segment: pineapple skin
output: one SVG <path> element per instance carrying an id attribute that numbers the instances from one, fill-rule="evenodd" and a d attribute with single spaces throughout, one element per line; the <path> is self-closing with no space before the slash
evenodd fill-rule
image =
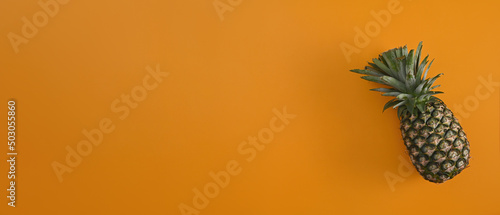
<path id="1" fill-rule="evenodd" d="M 465 133 L 458 121 L 454 116 L 452 111 L 441 101 L 437 101 L 426 104 L 424 113 L 419 111 L 415 114 L 405 113 L 400 118 L 400 127 L 403 139 L 411 160 L 419 173 L 427 180 L 434 183 L 442 183 L 453 178 L 468 166 L 470 157 L 470 146 Z"/>

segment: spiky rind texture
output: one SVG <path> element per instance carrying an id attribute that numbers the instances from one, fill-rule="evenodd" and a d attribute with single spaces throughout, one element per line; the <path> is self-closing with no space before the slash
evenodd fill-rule
<path id="1" fill-rule="evenodd" d="M 411 160 L 417 170 L 426 180 L 436 183 L 441 183 L 451 179 L 465 169 L 469 163 L 470 153 L 470 146 L 466 135 L 457 119 L 454 116 L 451 110 L 441 101 L 429 102 L 425 107 L 424 112 L 420 112 L 416 115 L 408 113 L 402 115 L 400 123 L 400 127 L 403 139 Z"/>

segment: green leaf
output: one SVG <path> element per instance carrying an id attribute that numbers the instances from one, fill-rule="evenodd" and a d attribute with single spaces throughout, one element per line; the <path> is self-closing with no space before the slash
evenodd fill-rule
<path id="1" fill-rule="evenodd" d="M 409 86 L 410 86 L 414 87 L 415 83 L 415 78 L 414 74 L 411 73 L 413 72 L 407 72 L 405 82 L 407 82 Z M 410 89 L 409 87 L 408 89 Z"/>
<path id="2" fill-rule="evenodd" d="M 390 52 L 384 52 L 382 55 L 384 60 L 392 71 L 396 72 L 398 71 L 396 66 L 396 62 L 393 59 L 395 58 L 391 55 L 392 56 L 388 56 L 393 52 L 388 51 Z M 395 74 L 391 75 L 394 76 L 394 75 Z"/>
<path id="3" fill-rule="evenodd" d="M 425 99 L 425 95 L 421 95 L 417 97 L 416 100 L 417 103 L 425 103 L 426 102 Z"/>
<path id="4" fill-rule="evenodd" d="M 398 113 L 397 111 L 398 118 L 402 118 L 401 117 L 403 113 L 404 109 L 405 108 L 402 107 L 398 108 Z"/>
<path id="5" fill-rule="evenodd" d="M 395 58 L 399 58 L 403 56 L 402 49 L 403 49 L 402 47 L 398 47 L 398 48 L 393 49 L 393 51 Z"/>
<path id="6" fill-rule="evenodd" d="M 441 86 L 442 85 L 436 85 L 434 86 L 429 88 L 429 90 L 432 90 Z"/>
<path id="7" fill-rule="evenodd" d="M 429 93 L 432 95 L 441 94 L 445 93 L 441 91 L 430 91 Z"/>
<path id="8" fill-rule="evenodd" d="M 392 73 L 390 69 L 379 60 L 375 58 L 374 57 L 373 61 L 376 65 L 378 67 L 386 73 L 386 74 L 391 75 L 392 75 Z"/>
<path id="9" fill-rule="evenodd" d="M 415 64 L 414 62 L 415 66 L 414 71 L 418 71 L 417 70 L 419 66 L 421 53 L 422 47 L 423 45 L 422 44 L 423 42 L 421 41 L 418 45 L 417 49 L 415 53 L 416 58 L 415 60 Z M 421 77 L 417 75 L 416 77 L 419 78 Z"/>
<path id="10" fill-rule="evenodd" d="M 423 113 L 424 111 L 425 113 L 424 103 L 417 103 L 416 105 L 419 111 Z"/>
<path id="11" fill-rule="evenodd" d="M 388 74 L 377 66 L 376 64 L 369 62 L 368 61 L 369 66 L 365 67 L 365 70 L 370 70 L 378 72 L 382 74 L 388 75 L 390 74 Z"/>
<path id="12" fill-rule="evenodd" d="M 443 75 L 445 74 L 441 73 L 439 74 L 427 81 L 425 88 L 428 88 L 426 89 L 430 88 L 437 79 L 438 78 L 442 75 Z"/>
<path id="13" fill-rule="evenodd" d="M 394 106 L 392 107 L 395 108 L 396 108 L 402 105 L 406 104 L 406 101 L 402 101 L 400 102 Z"/>
<path id="14" fill-rule="evenodd" d="M 414 75 L 414 50 L 411 50 L 406 59 L 406 71 L 408 75 L 410 73 Z"/>
<path id="15" fill-rule="evenodd" d="M 406 60 L 406 70 L 407 82 L 408 82 L 411 89 L 413 89 L 415 86 L 416 80 L 414 68 L 414 50 L 411 50 Z"/>
<path id="16" fill-rule="evenodd" d="M 402 92 L 406 92 L 406 89 L 405 84 L 404 84 L 398 80 L 392 77 L 386 76 L 382 76 L 381 78 L 385 83 L 386 84 L 392 86 Z"/>
<path id="17" fill-rule="evenodd" d="M 401 60 L 397 62 L 398 66 L 398 74 L 399 80 L 403 82 L 404 84 L 405 82 L 406 89 L 409 89 L 409 85 L 408 84 L 410 83 L 407 83 L 406 78 L 405 65 L 406 61 Z"/>
<path id="18" fill-rule="evenodd" d="M 408 109 L 408 110 L 410 113 L 414 113 L 415 100 L 412 98 L 411 98 L 406 101 L 408 101 L 408 105 L 406 105 Z"/>
<path id="19" fill-rule="evenodd" d="M 427 67 L 427 69 L 426 69 L 424 74 L 423 79 L 425 79 L 428 71 L 432 64 L 434 60 L 434 58 L 429 64 Z"/>
<path id="20" fill-rule="evenodd" d="M 383 76 L 383 74 L 380 74 L 380 73 L 368 70 L 352 69 L 354 70 L 350 70 L 350 71 L 355 73 L 367 75 L 378 76 Z"/>
<path id="21" fill-rule="evenodd" d="M 396 97 L 402 93 L 400 92 L 388 92 L 381 95 L 384 96 L 391 96 Z"/>
<path id="22" fill-rule="evenodd" d="M 422 61 L 418 68 L 417 77 L 420 78 L 422 77 L 420 76 L 424 71 L 424 69 L 428 62 L 428 59 L 429 55 L 427 55 Z M 422 78 L 423 81 L 426 78 Z"/>
<path id="23" fill-rule="evenodd" d="M 397 99 L 393 99 L 389 101 L 384 105 L 383 112 L 390 107 L 394 106 L 395 105 L 399 102 Z"/>
<path id="24" fill-rule="evenodd" d="M 397 96 L 398 99 L 403 100 L 407 100 L 411 98 L 413 98 L 413 96 L 409 94 L 401 94 Z"/>
<path id="25" fill-rule="evenodd" d="M 422 91 L 423 87 L 424 87 L 426 82 L 422 82 L 424 83 L 419 84 L 415 90 L 416 95 L 417 94 L 420 94 Z"/>
<path id="26" fill-rule="evenodd" d="M 370 89 L 371 91 L 386 92 L 394 92 L 398 91 L 393 88 L 373 88 L 375 89 Z"/>
<path id="27" fill-rule="evenodd" d="M 380 79 L 380 77 L 370 76 L 362 76 L 361 78 L 366 80 L 371 81 L 373 82 L 382 84 L 387 85 L 385 82 Z M 386 77 L 388 76 L 384 76 L 382 77 Z"/>
<path id="28" fill-rule="evenodd" d="M 426 94 L 422 96 L 424 98 L 421 100 L 428 101 L 431 96 L 431 94 Z"/>

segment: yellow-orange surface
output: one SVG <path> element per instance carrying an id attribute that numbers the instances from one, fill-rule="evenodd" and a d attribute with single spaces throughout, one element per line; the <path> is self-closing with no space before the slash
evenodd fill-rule
<path id="1" fill-rule="evenodd" d="M 0 31 L 0 137 L 4 140 L 0 146 L 0 214 L 211 214 L 215 215 L 336 214 L 500 214 L 500 158 L 499 127 L 500 73 L 497 68 L 500 57 L 498 1 L 431 1 L 427 0 L 329 1 L 260 1 L 252 0 L 146 1 L 6 0 L 0 3 L 1 26 Z M 438 185 L 425 181 L 415 170 L 406 168 L 409 161 L 401 137 L 395 110 L 381 111 L 388 98 L 368 90 L 377 86 L 361 79 L 348 69 L 362 68 L 382 51 L 406 44 L 413 50 L 420 40 L 424 42 L 423 54 L 435 60 L 429 74 L 446 73 L 437 82 L 445 93 L 440 96 L 460 119 L 470 141 L 472 158 L 469 167 L 451 181 Z M 7 136 L 7 101 L 16 100 L 16 208 L 9 206 L 9 170 Z"/>

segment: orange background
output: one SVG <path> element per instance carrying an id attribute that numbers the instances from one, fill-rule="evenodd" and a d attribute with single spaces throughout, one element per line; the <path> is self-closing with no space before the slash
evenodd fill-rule
<path id="1" fill-rule="evenodd" d="M 2 119 L 7 116 L 7 100 L 14 97 L 17 102 L 17 148 L 19 153 L 17 165 L 17 208 L 7 207 L 7 161 L 0 162 L 1 214 L 181 214 L 179 204 L 193 205 L 194 189 L 203 190 L 205 185 L 214 182 L 208 173 L 222 171 L 230 160 L 238 161 L 240 170 L 206 207 L 199 210 L 200 214 L 500 214 L 499 86 L 490 91 L 483 87 L 480 92 L 489 96 L 478 100 L 475 91 L 490 74 L 497 83 L 500 77 L 496 64 L 500 58 L 498 1 L 449 1 L 399 0 L 400 13 L 392 14 L 390 22 L 348 61 L 339 47 L 342 42 L 355 46 L 355 27 L 362 29 L 375 19 L 369 11 L 389 10 L 388 1 L 255 1 L 220 0 L 227 5 L 234 4 L 221 21 L 211 1 L 70 1 L 59 9 L 28 43 L 19 45 L 19 53 L 15 52 L 7 36 L 11 32 L 22 36 L 22 16 L 32 20 L 34 14 L 42 10 L 36 0 L 20 1 L 7 0 L 0 3 L 1 28 L 0 53 Z M 406 44 L 412 49 L 424 40 L 423 53 L 435 59 L 430 74 L 445 73 L 437 82 L 446 93 L 440 96 L 452 110 L 466 102 L 475 105 L 461 121 L 470 141 L 472 158 L 470 167 L 451 181 L 438 185 L 426 181 L 416 173 L 399 172 L 400 156 L 409 162 L 399 131 L 399 122 L 393 109 L 381 114 L 382 107 L 388 99 L 368 90 L 376 85 L 362 80 L 347 70 L 365 67 L 366 62 L 385 50 Z M 115 127 L 71 173 L 65 173 L 60 184 L 51 164 L 55 162 L 65 163 L 66 146 L 74 148 L 85 138 L 81 130 L 98 128 L 102 118 L 109 118 Z M 147 74 L 146 66 L 157 66 L 170 74 L 123 120 L 110 108 L 113 101 L 140 85 Z M 296 115 L 251 162 L 247 162 L 248 154 L 238 153 L 238 145 L 268 127 L 275 114 L 272 109 L 282 111 L 285 105 L 288 113 Z M 403 180 L 391 186 L 385 175 L 390 172 Z M 6 144 L 0 146 L 3 160 L 8 158 Z M 6 130 L 6 123 L 0 123 L 2 132 Z"/>

